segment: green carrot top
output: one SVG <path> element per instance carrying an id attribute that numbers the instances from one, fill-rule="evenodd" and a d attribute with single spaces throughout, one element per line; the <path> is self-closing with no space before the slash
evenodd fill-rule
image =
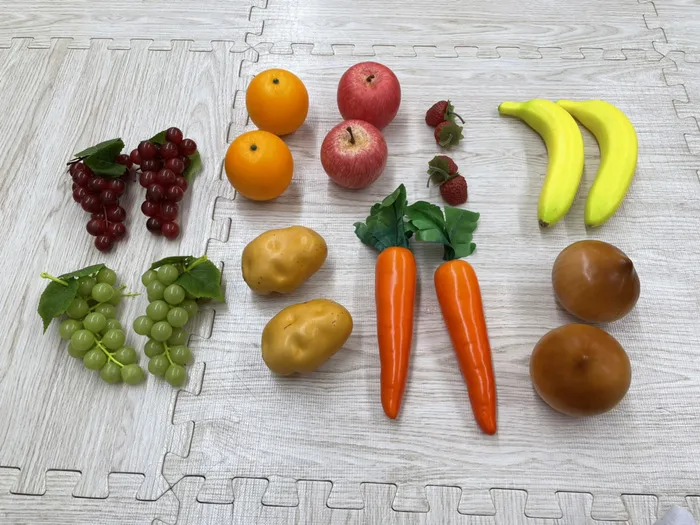
<path id="1" fill-rule="evenodd" d="M 405 221 L 405 217 L 407 209 L 407 200 L 405 187 L 402 183 L 397 189 L 380 202 L 373 205 L 364 223 L 358 222 L 354 223 L 355 233 L 362 243 L 374 248 L 380 252 L 389 247 L 401 247 L 408 248 L 409 240 L 413 232 L 409 230 L 408 225 Z"/>
<path id="2" fill-rule="evenodd" d="M 475 230 L 480 217 L 479 213 L 455 207 L 445 206 L 443 212 L 439 206 L 423 201 L 417 201 L 406 208 L 406 214 L 408 221 L 407 228 L 411 234 L 415 234 L 415 240 L 444 244 L 443 260 L 447 261 L 468 256 L 474 252 L 476 244 L 472 242 L 472 234 Z"/>

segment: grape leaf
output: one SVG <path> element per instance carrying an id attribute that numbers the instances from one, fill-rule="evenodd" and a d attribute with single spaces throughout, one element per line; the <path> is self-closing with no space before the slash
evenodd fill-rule
<path id="1" fill-rule="evenodd" d="M 221 272 L 211 261 L 205 260 L 190 269 L 186 269 L 178 278 L 175 282 L 196 298 L 210 298 L 225 302 L 221 286 Z"/>
<path id="2" fill-rule="evenodd" d="M 84 160 L 84 164 L 92 170 L 97 175 L 107 178 L 118 178 L 124 175 L 128 168 L 124 165 L 95 156 L 91 156 Z"/>
<path id="3" fill-rule="evenodd" d="M 397 189 L 379 203 L 374 204 L 370 210 L 370 215 L 366 218 L 365 223 L 359 222 L 354 223 L 355 233 L 361 242 L 376 249 L 380 252 L 389 247 L 408 247 L 408 241 L 414 231 L 407 228 L 404 219 L 407 203 L 405 186 L 401 184 Z"/>
<path id="4" fill-rule="evenodd" d="M 98 157 L 113 160 L 119 155 L 124 147 L 124 144 L 120 137 L 110 140 L 104 141 L 86 149 L 74 155 L 75 158 L 83 158 L 97 155 Z"/>
<path id="5" fill-rule="evenodd" d="M 183 266 L 183 269 L 196 260 L 196 258 L 192 256 L 171 256 L 160 260 L 153 263 L 149 269 L 154 270 L 166 264 L 181 265 Z"/>
<path id="6" fill-rule="evenodd" d="M 64 274 L 59 276 L 58 279 L 66 281 L 72 278 L 77 278 L 90 276 L 100 271 L 101 269 L 106 267 L 104 263 L 99 263 L 101 264 L 92 265 L 76 271 Z"/>
<path id="7" fill-rule="evenodd" d="M 43 332 L 45 333 L 53 318 L 63 315 L 77 295 L 78 291 L 79 283 L 77 278 L 68 280 L 66 285 L 53 281 L 49 283 L 40 298 L 37 310 L 43 321 Z"/>
<path id="8" fill-rule="evenodd" d="M 407 208 L 406 214 L 412 231 L 414 231 L 416 240 L 444 244 L 443 260 L 447 261 L 464 257 L 472 254 L 476 248 L 476 244 L 472 242 L 472 234 L 476 229 L 480 214 L 459 208 L 445 206 L 444 215 L 442 210 L 436 205 L 423 201 L 418 201 Z"/>
<path id="9" fill-rule="evenodd" d="M 149 139 L 150 142 L 155 143 L 162 145 L 166 143 L 166 134 L 167 130 L 163 130 L 154 136 Z"/>
<path id="10" fill-rule="evenodd" d="M 186 169 L 183 173 L 183 177 L 187 180 L 188 184 L 191 183 L 192 179 L 198 174 L 202 167 L 202 163 L 201 158 L 199 151 L 197 151 L 192 155 L 188 156 L 190 163 Z"/>
<path id="11" fill-rule="evenodd" d="M 106 141 L 100 143 L 75 154 L 76 158 L 83 159 L 86 166 L 90 168 L 96 175 L 102 176 L 108 178 L 117 178 L 123 176 L 127 170 L 126 166 L 116 163 L 115 159 L 121 152 L 124 147 L 124 142 L 119 138 Z"/>
<path id="12" fill-rule="evenodd" d="M 90 276 L 95 274 L 105 267 L 105 264 L 101 263 L 61 275 L 50 282 L 42 294 L 39 301 L 38 312 L 42 318 L 44 325 L 44 332 L 46 331 L 52 319 L 65 313 L 65 312 L 77 294 L 80 278 Z M 48 274 L 42 274 L 42 277 L 49 278 Z M 64 284 L 57 281 L 62 281 L 66 284 Z"/>

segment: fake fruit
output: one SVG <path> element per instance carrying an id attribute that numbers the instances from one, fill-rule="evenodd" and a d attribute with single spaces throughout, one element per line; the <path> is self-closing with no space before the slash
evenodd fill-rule
<path id="1" fill-rule="evenodd" d="M 386 165 L 388 154 L 388 150 L 386 142 L 380 131 L 373 125 L 367 122 L 359 120 L 348 120 L 337 125 L 329 131 L 322 144 L 320 156 L 322 165 L 326 173 L 336 184 L 349 189 L 362 189 L 376 181 L 381 175 Z"/>
<path id="2" fill-rule="evenodd" d="M 126 235 L 127 229 L 125 224 L 126 210 L 119 205 L 126 188 L 129 171 L 133 164 L 128 155 L 120 154 L 125 144 L 118 138 L 100 143 L 74 155 L 74 159 L 68 162 L 68 171 L 73 181 L 72 188 L 73 199 L 91 216 L 86 226 L 87 232 L 95 237 L 94 244 L 100 252 L 110 252 L 114 243 Z"/>
<path id="3" fill-rule="evenodd" d="M 613 245 L 597 240 L 582 240 L 574 243 L 562 250 L 555 260 L 552 271 L 552 282 L 556 298 L 560 305 L 571 314 L 585 321 L 595 323 L 615 321 L 627 315 L 635 305 L 640 295 L 640 282 L 633 263 L 626 254 Z"/>
<path id="4" fill-rule="evenodd" d="M 168 239 L 174 239 L 179 235 L 180 227 L 176 221 L 179 211 L 179 203 L 184 197 L 185 193 L 202 166 L 201 157 L 194 140 L 184 137 L 183 133 L 178 127 L 171 127 L 140 143 L 137 149 L 133 150 L 131 154 L 132 161 L 142 169 L 139 178 L 140 185 L 146 190 L 141 212 L 147 217 L 146 228 L 155 235 L 162 235 Z"/>
<path id="5" fill-rule="evenodd" d="M 294 165 L 292 154 L 285 142 L 276 135 L 267 131 L 253 130 L 242 134 L 231 143 L 227 151 L 225 159 L 225 171 L 230 182 L 237 192 L 250 200 L 264 201 L 276 198 L 286 190 L 292 180 Z"/>
<path id="6" fill-rule="evenodd" d="M 577 102 L 566 100 L 561 100 L 556 103 L 568 112 L 594 135 L 599 146 L 601 158 L 598 171 L 587 197 L 584 214 L 585 225 L 595 227 L 600 226 L 613 216 L 622 202 L 630 186 L 636 170 L 638 155 L 638 144 L 636 132 L 632 124 L 624 113 L 610 103 L 600 100 Z"/>
<path id="7" fill-rule="evenodd" d="M 343 346 L 351 334 L 353 327 L 353 321 L 350 313 L 342 305 L 327 299 L 317 299 L 289 306 L 281 311 L 268 322 L 263 331 L 261 344 L 262 358 L 270 370 L 278 375 L 287 376 L 297 373 L 310 373 L 317 369 Z"/>
<path id="8" fill-rule="evenodd" d="M 441 195 L 446 202 L 452 206 L 457 206 L 466 202 L 468 195 L 466 179 L 458 173 L 458 167 L 454 161 L 449 157 L 444 155 L 437 155 L 429 163 L 428 172 L 429 176 L 428 185 L 433 182 L 439 185 Z"/>
<path id="9" fill-rule="evenodd" d="M 535 99 L 525 102 L 502 102 L 498 108 L 500 114 L 518 117 L 540 135 L 546 144 L 548 156 L 548 166 L 538 203 L 538 218 L 540 226 L 545 227 L 554 225 L 568 213 L 578 190 L 583 171 L 584 161 L 584 148 L 583 139 L 578 126 L 572 116 L 560 106 L 550 100 Z"/>
<path id="10" fill-rule="evenodd" d="M 426 124 L 434 128 L 444 121 L 456 122 L 455 121 L 454 117 L 457 117 L 464 124 L 464 120 L 461 116 L 454 112 L 454 108 L 450 101 L 443 100 L 436 103 L 426 112 L 425 118 Z"/>
<path id="11" fill-rule="evenodd" d="M 625 396 L 631 384 L 631 369 L 629 359 L 623 348 L 613 337 L 597 327 L 581 324 L 569 324 L 548 332 L 536 344 L 530 359 L 530 374 L 533 385 L 539 396 L 555 410 L 571 416 L 586 416 L 602 414 L 614 408 Z"/>
<path id="12" fill-rule="evenodd" d="M 478 278 L 472 266 L 461 258 L 471 255 L 476 247 L 472 240 L 472 233 L 476 229 L 479 218 L 479 213 L 445 206 L 444 212 L 437 206 L 424 201 L 417 201 L 407 208 L 406 216 L 417 240 L 443 244 L 443 262 L 434 272 L 434 285 L 440 309 L 466 384 L 475 420 L 484 433 L 491 435 L 497 432 L 497 398 L 491 351 Z"/>
<path id="13" fill-rule="evenodd" d="M 437 144 L 442 147 L 447 148 L 458 144 L 463 137 L 462 133 L 463 127 L 451 121 L 443 121 L 435 128 L 434 137 Z"/>
<path id="14" fill-rule="evenodd" d="M 362 120 L 370 123 L 380 130 L 392 122 L 398 112 L 401 100 L 401 90 L 399 80 L 391 69 L 382 64 L 370 61 L 356 64 L 349 68 L 341 77 L 337 91 L 337 102 L 339 110 L 344 120 Z"/>
<path id="15" fill-rule="evenodd" d="M 381 202 L 374 205 L 364 223 L 360 222 L 355 223 L 355 233 L 361 242 L 379 251 L 375 267 L 375 300 L 377 331 L 381 373 L 381 401 L 385 414 L 393 420 L 398 416 L 405 388 L 412 342 L 417 274 L 415 258 L 409 248 L 409 239 L 411 235 L 404 220 L 407 203 L 405 186 L 402 184 Z"/>
<path id="16" fill-rule="evenodd" d="M 289 71 L 281 69 L 269 69 L 256 75 L 251 82 L 246 92 L 246 107 L 252 121 L 259 129 L 281 136 L 289 134 L 297 130 L 304 122 L 308 114 L 309 100 L 307 89 L 299 77 Z"/>
<path id="17" fill-rule="evenodd" d="M 98 372 L 101 379 L 110 385 L 121 382 L 132 385 L 142 382 L 145 377 L 143 370 L 138 364 L 138 355 L 134 349 L 125 345 L 126 337 L 120 322 L 116 318 L 116 309 L 123 297 L 135 295 L 122 293 L 125 287 L 117 285 L 117 274 L 103 264 L 98 264 L 55 277 L 42 272 L 41 276 L 51 281 L 40 297 L 38 312 L 42 319 L 45 332 L 53 319 L 65 316 L 59 326 L 60 338 L 69 342 L 67 351 L 70 356 L 81 360 L 85 368 Z"/>
<path id="18" fill-rule="evenodd" d="M 468 193 L 466 180 L 462 175 L 458 175 L 452 178 L 451 178 L 440 185 L 440 192 L 443 199 L 446 203 L 452 206 L 457 206 L 463 204 L 467 201 Z"/>
<path id="19" fill-rule="evenodd" d="M 132 325 L 136 334 L 149 338 L 144 347 L 144 352 L 149 359 L 148 369 L 151 374 L 164 378 L 167 383 L 174 387 L 182 386 L 187 380 L 186 366 L 192 362 L 192 354 L 187 345 L 189 335 L 184 327 L 198 313 L 200 300 L 211 299 L 225 301 L 220 285 L 221 271 L 205 256 L 198 258 L 191 256 L 173 256 L 154 262 L 149 269 L 142 275 L 141 280 L 146 289 L 149 302 L 144 315 L 137 317 Z"/>
<path id="20" fill-rule="evenodd" d="M 242 276 L 248 286 L 255 292 L 261 295 L 267 295 L 275 292 L 284 294 L 293 292 L 319 270 L 326 260 L 328 251 L 325 240 L 314 230 L 301 226 L 292 226 L 287 228 L 270 230 L 260 235 L 247 244 L 242 253 Z"/>
<path id="21" fill-rule="evenodd" d="M 438 155 L 429 161 L 427 173 L 429 174 L 428 187 L 431 182 L 438 184 L 446 180 L 459 174 L 459 168 L 458 166 L 451 157 L 444 155 Z"/>

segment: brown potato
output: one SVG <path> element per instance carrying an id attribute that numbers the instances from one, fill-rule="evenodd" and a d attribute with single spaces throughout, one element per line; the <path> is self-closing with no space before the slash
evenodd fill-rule
<path id="1" fill-rule="evenodd" d="M 615 321 L 627 315 L 635 305 L 640 295 L 640 282 L 633 263 L 623 252 L 613 245 L 598 240 L 584 240 L 573 243 L 562 251 L 555 260 L 552 271 L 552 282 L 556 298 L 560 305 L 571 314 L 584 321 L 595 323 Z"/>
<path id="2" fill-rule="evenodd" d="M 314 371 L 337 352 L 345 343 L 353 330 L 353 320 L 349 312 L 341 305 L 328 299 L 317 299 L 289 306 L 281 311 L 268 322 L 263 331 L 261 346 L 263 360 L 272 372 L 285 376 L 297 373 L 306 373 Z"/>
<path id="3" fill-rule="evenodd" d="M 628 356 L 617 340 L 603 330 L 593 326 L 582 324 L 569 324 L 550 331 L 541 338 L 534 348 L 530 361 L 530 375 L 534 388 L 543 400 L 555 410 L 571 416 L 584 416 L 601 414 L 614 408 L 626 394 L 631 384 L 631 369 Z"/>
<path id="4" fill-rule="evenodd" d="M 243 250 L 241 263 L 243 279 L 252 290 L 261 295 L 268 295 L 274 292 L 284 294 L 293 292 L 321 268 L 327 257 L 328 250 L 325 240 L 314 230 L 301 226 L 293 226 L 285 228 L 270 230 L 253 239 Z"/>

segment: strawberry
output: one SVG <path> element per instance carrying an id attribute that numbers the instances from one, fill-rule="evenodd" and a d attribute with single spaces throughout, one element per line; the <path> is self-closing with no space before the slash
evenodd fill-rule
<path id="1" fill-rule="evenodd" d="M 450 179 L 440 185 L 440 193 L 445 202 L 451 206 L 456 206 L 466 203 L 468 195 L 466 179 L 462 175 L 458 175 Z"/>
<path id="2" fill-rule="evenodd" d="M 458 117 L 463 124 L 464 122 L 463 118 L 455 113 L 453 106 L 448 99 L 447 101 L 440 101 L 434 104 L 426 113 L 425 120 L 428 125 L 432 127 L 438 126 L 441 122 L 446 121 L 454 122 L 454 116 Z"/>
<path id="3" fill-rule="evenodd" d="M 439 185 L 441 194 L 444 200 L 451 206 L 456 206 L 465 203 L 467 199 L 467 185 L 466 180 L 463 176 L 459 174 L 457 165 L 450 157 L 443 155 L 439 155 L 430 160 L 427 172 L 430 176 L 428 183 L 428 187 L 431 181 L 435 184 Z"/>
<path id="4" fill-rule="evenodd" d="M 458 144 L 461 139 L 464 138 L 462 134 L 463 127 L 451 121 L 443 121 L 435 128 L 434 135 L 437 144 L 445 148 Z"/>

